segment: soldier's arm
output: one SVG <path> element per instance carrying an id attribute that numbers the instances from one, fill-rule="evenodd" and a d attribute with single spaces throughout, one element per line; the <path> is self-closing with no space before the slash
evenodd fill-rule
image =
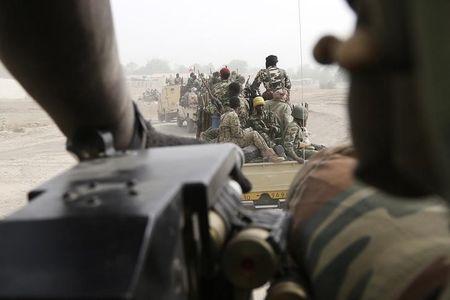
<path id="1" fill-rule="evenodd" d="M 287 73 L 285 71 L 285 86 L 289 91 L 291 88 L 291 82 L 289 77 Z"/>
<path id="2" fill-rule="evenodd" d="M 133 105 L 127 94 L 126 87 L 118 55 L 110 6 L 108 1 L 83 1 L 69 0 L 65 1 L 0 1 L 0 58 L 8 69 L 27 91 L 47 112 L 66 136 L 70 138 L 79 130 L 85 128 L 100 128 L 113 132 L 116 149 L 127 149 L 133 136 L 135 119 Z"/>
<path id="3" fill-rule="evenodd" d="M 281 126 L 277 119 L 277 118 L 274 117 L 272 113 L 270 116 L 271 125 L 273 132 L 273 133 L 275 136 L 279 136 L 281 133 Z"/>
<path id="4" fill-rule="evenodd" d="M 259 71 L 256 76 L 252 84 L 251 85 L 251 89 L 254 91 L 258 91 L 260 86 L 262 82 L 261 79 L 262 73 L 263 72 Z"/>
<path id="5" fill-rule="evenodd" d="M 291 128 L 288 128 L 283 142 L 283 146 L 285 150 L 286 154 L 295 160 L 302 163 L 304 160 L 297 155 L 294 149 L 294 146 L 295 140 L 298 134 L 298 128 L 293 127 L 289 127 Z"/>

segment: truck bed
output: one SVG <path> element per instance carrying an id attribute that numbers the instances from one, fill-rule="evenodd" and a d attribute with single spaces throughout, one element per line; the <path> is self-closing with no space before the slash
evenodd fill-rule
<path id="1" fill-rule="evenodd" d="M 253 184 L 253 188 L 251 192 L 244 195 L 242 200 L 243 200 L 244 205 L 255 208 L 284 208 L 288 190 L 292 181 L 302 166 L 302 165 L 294 161 L 288 161 L 290 162 L 274 163 L 256 163 L 244 164 L 243 168 L 243 172 Z"/>

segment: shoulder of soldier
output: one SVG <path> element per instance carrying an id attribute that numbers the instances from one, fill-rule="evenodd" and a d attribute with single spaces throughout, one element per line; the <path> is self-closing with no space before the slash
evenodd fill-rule
<path id="1" fill-rule="evenodd" d="M 264 106 L 265 104 L 266 109 L 267 108 L 273 105 L 275 101 L 273 100 L 266 100 Z"/>

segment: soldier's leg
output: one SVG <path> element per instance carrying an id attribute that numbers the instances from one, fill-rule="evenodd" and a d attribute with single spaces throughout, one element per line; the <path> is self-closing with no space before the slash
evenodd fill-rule
<path id="1" fill-rule="evenodd" d="M 255 131 L 249 131 L 251 132 L 246 132 L 243 139 L 244 140 L 243 142 L 248 146 L 253 144 L 254 145 L 263 153 L 263 152 L 268 150 L 270 148 L 269 147 L 265 141 L 259 133 Z"/>
<path id="2" fill-rule="evenodd" d="M 274 148 L 276 145 L 271 139 L 268 134 L 264 133 L 260 133 L 261 137 L 262 136 L 266 143 L 270 148 Z"/>
<path id="3" fill-rule="evenodd" d="M 201 133 L 200 138 L 200 139 L 209 143 L 214 143 L 217 141 L 218 133 L 218 129 L 210 127 L 205 131 Z"/>

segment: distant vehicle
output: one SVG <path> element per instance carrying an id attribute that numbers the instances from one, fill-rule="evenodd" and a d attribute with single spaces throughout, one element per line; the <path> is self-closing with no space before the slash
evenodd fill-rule
<path id="1" fill-rule="evenodd" d="M 160 101 L 158 103 L 158 120 L 161 121 L 169 122 L 177 118 L 178 114 L 178 110 L 179 102 L 181 94 L 181 85 L 169 85 L 163 87 Z"/>
<path id="2" fill-rule="evenodd" d="M 160 101 L 161 95 L 156 89 L 149 90 L 147 89 L 142 95 L 142 96 L 138 98 L 138 100 L 146 102 L 156 102 Z"/>

